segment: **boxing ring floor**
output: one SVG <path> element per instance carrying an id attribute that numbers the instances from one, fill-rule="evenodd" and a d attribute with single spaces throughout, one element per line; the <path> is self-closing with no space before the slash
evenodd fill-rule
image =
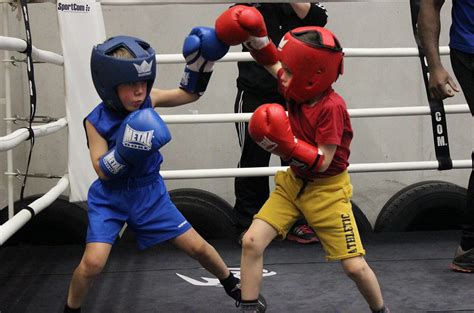
<path id="1" fill-rule="evenodd" d="M 198 263 L 167 243 L 159 245 L 145 251 L 139 251 L 133 243 L 118 243 L 112 251 L 108 264 L 93 286 L 83 306 L 84 312 L 238 312 L 232 299 L 228 298 L 221 287 L 193 285 L 176 274 L 182 275 L 205 284 L 211 283 L 203 278 L 213 278 Z M 393 312 L 407 313 L 414 312 L 474 312 L 474 275 L 451 272 L 448 267 L 460 237 L 458 231 L 439 231 L 372 234 L 363 238 L 369 264 L 376 273 L 381 284 L 385 300 Z M 326 262 L 320 244 L 305 245 L 285 241 L 272 243 L 266 251 L 264 268 L 269 272 L 263 279 L 263 293 L 268 303 L 268 312 L 328 312 L 349 313 L 368 312 L 368 308 L 352 282 L 344 274 L 339 262 Z M 83 247 L 78 245 L 61 246 L 9 246 L 0 248 L 0 313 L 41 312 L 61 312 L 65 299 L 72 272 L 82 256 Z M 230 267 L 239 267 L 241 247 L 229 239 L 210 240 Z"/>

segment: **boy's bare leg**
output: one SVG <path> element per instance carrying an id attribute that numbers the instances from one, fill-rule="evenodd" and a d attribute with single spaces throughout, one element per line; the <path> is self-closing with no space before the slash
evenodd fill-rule
<path id="1" fill-rule="evenodd" d="M 75 270 L 73 274 L 68 293 L 67 302 L 67 306 L 71 308 L 76 308 L 80 307 L 88 291 L 92 284 L 94 279 L 103 269 L 106 263 L 111 250 L 112 245 L 107 243 L 87 243 L 81 262 Z"/>
<path id="2" fill-rule="evenodd" d="M 198 261 L 204 268 L 217 277 L 224 288 L 227 295 L 237 301 L 241 299 L 240 281 L 238 278 L 234 277 L 221 257 L 212 245 L 211 245 L 206 241 L 192 228 L 181 235 L 171 240 L 173 244 L 185 252 L 190 256 Z"/>
<path id="3" fill-rule="evenodd" d="M 221 257 L 212 245 L 211 245 L 205 240 L 192 228 L 181 235 L 171 240 L 174 245 L 196 260 L 207 270 L 218 278 L 223 280 L 229 276 L 229 269 Z"/>
<path id="4" fill-rule="evenodd" d="M 359 290 L 373 311 L 381 310 L 384 306 L 384 302 L 382 296 L 381 290 L 377 279 L 374 273 L 365 260 L 362 256 L 352 257 L 354 258 L 345 259 L 341 261 L 342 266 L 345 272 L 356 284 Z"/>
<path id="5" fill-rule="evenodd" d="M 277 236 L 277 232 L 271 225 L 260 219 L 254 219 L 250 227 L 243 237 L 242 244 L 241 271 L 242 300 L 254 300 L 259 299 L 259 294 L 262 280 L 263 260 L 263 252 L 273 239 Z"/>

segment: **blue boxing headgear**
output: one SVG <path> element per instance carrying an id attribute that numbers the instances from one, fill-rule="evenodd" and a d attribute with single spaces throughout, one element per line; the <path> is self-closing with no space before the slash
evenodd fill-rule
<path id="1" fill-rule="evenodd" d="M 97 92 L 105 105 L 115 111 L 121 112 L 125 112 L 125 109 L 117 94 L 116 89 L 118 85 L 125 83 L 131 83 L 143 81 L 147 81 L 147 97 L 151 91 L 156 75 L 156 62 L 154 49 L 146 42 L 138 38 L 127 36 L 118 36 L 110 38 L 103 43 L 93 47 L 91 58 L 91 67 L 92 79 Z M 132 56 L 132 58 L 118 58 L 113 56 L 112 53 L 119 48 L 125 48 Z"/>

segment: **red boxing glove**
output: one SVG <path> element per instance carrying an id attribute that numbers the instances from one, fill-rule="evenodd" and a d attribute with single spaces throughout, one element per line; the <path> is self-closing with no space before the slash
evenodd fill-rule
<path id="1" fill-rule="evenodd" d="M 291 164 L 304 170 L 308 170 L 316 173 L 324 161 L 324 156 L 318 148 L 294 137 L 293 133 L 290 126 L 289 120 L 283 107 L 278 104 L 273 103 L 271 104 L 265 104 L 259 107 L 253 114 L 249 123 L 249 134 L 256 143 L 265 150 L 275 154 Z"/>
<path id="2" fill-rule="evenodd" d="M 262 15 L 256 8 L 242 5 L 237 5 L 230 8 L 224 12 L 216 19 L 215 26 L 217 37 L 226 44 L 231 46 L 243 43 L 249 50 L 256 62 L 262 65 L 270 65 L 275 64 L 278 60 L 278 56 L 277 49 L 268 37 L 264 20 Z"/>
<path id="3" fill-rule="evenodd" d="M 256 8 L 242 5 L 236 5 L 223 12 L 216 20 L 215 25 L 216 32 L 219 39 L 228 45 L 238 45 L 248 40 L 250 36 L 262 37 L 267 36 L 267 32 L 263 17 Z"/>

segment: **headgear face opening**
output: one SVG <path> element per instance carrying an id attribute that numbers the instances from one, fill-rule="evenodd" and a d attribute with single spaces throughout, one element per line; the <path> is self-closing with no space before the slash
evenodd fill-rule
<path id="1" fill-rule="evenodd" d="M 125 112 L 125 109 L 117 94 L 116 89 L 118 85 L 126 83 L 131 83 L 143 81 L 147 81 L 147 98 L 151 91 L 156 75 L 156 62 L 154 49 L 146 42 L 138 38 L 127 36 L 117 36 L 110 38 L 103 43 L 96 46 L 92 49 L 91 60 L 91 72 L 94 85 L 98 94 L 106 106 L 117 112 Z M 131 54 L 132 58 L 121 58 L 115 57 L 111 54 L 119 48 L 124 48 Z"/>
<path id="2" fill-rule="evenodd" d="M 336 81 L 339 75 L 343 73 L 343 55 L 342 48 L 334 34 L 325 28 L 313 26 L 307 26 L 294 29 L 285 34 L 278 47 L 281 62 L 285 64 L 292 74 L 291 80 L 288 86 L 284 87 L 279 78 L 279 87 L 286 99 L 301 103 L 307 102 L 322 94 L 326 90 Z"/>

